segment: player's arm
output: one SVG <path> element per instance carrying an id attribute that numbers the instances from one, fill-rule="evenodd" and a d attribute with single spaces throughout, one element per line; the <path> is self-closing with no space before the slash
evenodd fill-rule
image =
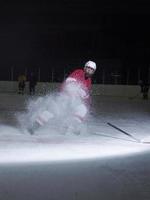
<path id="1" fill-rule="evenodd" d="M 82 72 L 83 74 L 82 70 L 78 69 L 80 70 L 75 70 L 75 71 L 71 73 L 65 81 L 65 83 L 64 90 L 70 95 L 77 96 L 83 99 L 86 98 L 87 98 L 87 94 L 85 89 L 83 89 L 83 86 L 81 82 L 80 81 L 82 78 Z"/>
<path id="2" fill-rule="evenodd" d="M 65 82 L 75 82 L 79 80 L 81 75 L 81 71 L 82 70 L 78 69 L 74 71 L 66 78 Z"/>

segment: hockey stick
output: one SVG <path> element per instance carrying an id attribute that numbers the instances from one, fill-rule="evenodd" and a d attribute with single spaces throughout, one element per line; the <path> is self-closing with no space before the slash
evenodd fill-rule
<path id="1" fill-rule="evenodd" d="M 91 134 L 94 135 L 104 137 L 111 138 L 119 140 L 127 141 L 137 143 L 137 141 L 134 141 L 130 139 L 126 139 L 118 137 L 108 135 L 99 133 L 94 132 L 96 133 Z"/>
<path id="2" fill-rule="evenodd" d="M 108 122 L 107 124 L 112 127 L 121 132 L 135 140 L 136 142 L 141 143 L 141 140 L 138 139 L 133 136 L 125 131 L 112 124 Z"/>

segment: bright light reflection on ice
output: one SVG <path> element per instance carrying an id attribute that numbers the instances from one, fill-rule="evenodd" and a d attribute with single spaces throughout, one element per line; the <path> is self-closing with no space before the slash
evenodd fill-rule
<path id="1" fill-rule="evenodd" d="M 0 147 L 0 163 L 20 163 L 24 162 L 28 163 L 33 162 L 45 162 L 62 161 L 75 160 L 96 159 L 105 158 L 109 157 L 130 155 L 144 151 L 149 150 L 149 145 L 145 144 L 140 144 L 128 141 L 121 141 L 113 139 L 108 139 L 98 136 L 93 136 L 89 135 L 85 136 L 66 136 L 58 135 L 54 136 L 46 135 L 40 135 L 32 136 L 21 134 L 16 130 L 12 128 L 7 128 L 7 131 L 11 131 L 11 133 L 6 132 L 1 134 Z"/>

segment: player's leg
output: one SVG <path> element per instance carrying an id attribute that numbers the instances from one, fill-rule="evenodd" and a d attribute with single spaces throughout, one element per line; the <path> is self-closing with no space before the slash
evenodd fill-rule
<path id="1" fill-rule="evenodd" d="M 43 126 L 47 123 L 48 123 L 48 121 L 54 117 L 53 113 L 50 113 L 50 112 L 46 110 L 44 111 L 39 115 L 38 116 L 35 120 L 30 128 L 28 128 L 28 132 L 29 130 L 30 134 L 34 134 L 35 131 L 39 128 Z"/>

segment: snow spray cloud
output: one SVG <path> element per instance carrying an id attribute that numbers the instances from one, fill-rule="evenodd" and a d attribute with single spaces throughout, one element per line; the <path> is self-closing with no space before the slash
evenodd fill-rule
<path id="1" fill-rule="evenodd" d="M 47 117 L 47 112 L 48 114 L 49 120 L 45 123 L 43 127 L 47 127 L 50 133 L 51 131 L 51 134 L 53 129 L 57 130 L 56 133 L 60 133 L 60 130 L 64 133 L 71 127 L 70 131 L 72 131 L 80 133 L 86 130 L 86 124 L 82 122 L 81 118 L 84 118 L 87 113 L 87 107 L 85 106 L 79 93 L 83 92 L 83 91 L 79 85 L 75 84 L 69 84 L 69 88 L 68 85 L 64 88 L 63 92 L 47 94 L 46 96 L 39 97 L 35 100 L 30 100 L 27 105 L 27 111 L 19 116 L 18 118 L 22 129 L 28 129 L 28 128 L 33 126 L 34 122 L 40 117 Z"/>

